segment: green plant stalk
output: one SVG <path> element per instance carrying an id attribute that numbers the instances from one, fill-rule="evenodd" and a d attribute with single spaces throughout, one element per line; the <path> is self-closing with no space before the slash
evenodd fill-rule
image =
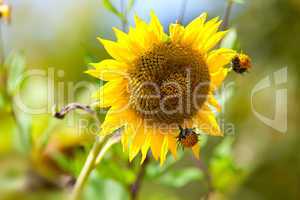
<path id="1" fill-rule="evenodd" d="M 2 25 L 0 21 L 0 66 L 1 68 L 4 63 L 4 59 L 5 55 L 3 39 L 2 32 Z"/>
<path id="2" fill-rule="evenodd" d="M 123 17 L 123 19 L 121 19 L 122 29 L 122 31 L 126 31 L 128 21 L 127 20 L 127 11 L 125 7 L 125 3 L 124 1 L 126 0 L 120 0 L 120 12 L 122 13 Z"/>
<path id="3" fill-rule="evenodd" d="M 138 194 L 140 190 L 141 185 L 146 172 L 146 168 L 149 162 L 149 160 L 148 156 L 147 156 L 144 162 L 141 166 L 140 170 L 137 175 L 135 182 L 130 186 L 130 196 L 131 200 L 136 200 L 138 198 Z"/>
<path id="4" fill-rule="evenodd" d="M 100 151 L 95 161 L 94 166 L 95 167 L 101 162 L 104 156 L 107 151 L 108 150 L 109 150 L 111 146 L 119 142 L 121 138 L 121 135 L 119 131 L 118 133 L 114 133 L 114 134 L 111 138 L 110 137 L 107 141 L 103 146 Z"/>
<path id="5" fill-rule="evenodd" d="M 107 135 L 109 136 L 102 136 L 96 139 L 96 140 L 92 148 L 89 153 L 89 154 L 81 171 L 76 182 L 72 192 L 71 195 L 71 200 L 80 200 L 84 186 L 90 174 L 95 167 L 95 163 L 100 151 L 104 145 L 112 135 Z"/>
<path id="6" fill-rule="evenodd" d="M 184 18 L 185 14 L 188 1 L 189 0 L 182 0 L 179 14 L 177 21 L 178 20 L 177 22 L 180 24 L 181 24 Z"/>
<path id="7" fill-rule="evenodd" d="M 225 9 L 224 15 L 223 22 L 222 30 L 224 30 L 228 28 L 230 15 L 231 13 L 232 7 L 234 3 L 234 1 L 232 0 L 227 0 L 227 5 Z"/>
<path id="8" fill-rule="evenodd" d="M 224 12 L 223 21 L 222 25 L 221 30 L 223 30 L 223 31 L 227 29 L 229 25 L 229 20 L 231 13 L 234 2 L 234 0 L 227 0 L 227 2 L 226 7 Z M 221 44 L 221 42 L 218 42 L 220 43 L 216 46 L 219 48 Z"/>

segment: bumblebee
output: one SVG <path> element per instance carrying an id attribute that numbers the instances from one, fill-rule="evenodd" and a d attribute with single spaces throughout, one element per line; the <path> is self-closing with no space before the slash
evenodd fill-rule
<path id="1" fill-rule="evenodd" d="M 199 139 L 198 136 L 200 135 L 196 133 L 193 128 L 182 128 L 179 124 L 179 127 L 180 131 L 178 136 L 177 137 L 177 142 L 183 146 L 183 147 L 187 148 L 191 148 L 198 143 Z"/>
<path id="2" fill-rule="evenodd" d="M 236 73 L 242 74 L 248 71 L 251 67 L 251 60 L 249 56 L 245 54 L 240 53 L 242 54 L 237 54 L 232 60 L 231 62 L 232 68 Z"/>

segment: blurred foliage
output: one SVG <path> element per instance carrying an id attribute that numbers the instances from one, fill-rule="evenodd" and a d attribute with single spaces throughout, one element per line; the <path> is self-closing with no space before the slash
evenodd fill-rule
<path id="1" fill-rule="evenodd" d="M 184 169 L 172 170 L 169 172 L 163 175 L 159 178 L 159 182 L 162 184 L 169 186 L 171 186 L 175 188 L 179 188 L 184 186 L 193 181 L 201 181 L 204 177 L 203 173 L 197 168 L 195 167 L 185 167 Z"/>
<path id="2" fill-rule="evenodd" d="M 100 175 L 99 171 L 95 171 L 91 176 L 88 185 L 87 183 L 87 187 L 85 190 L 84 199 L 88 199 L 90 200 L 95 199 L 116 200 L 125 200 L 129 199 L 128 192 L 127 194 L 126 188 L 125 188 L 118 182 L 114 180 L 107 179 L 107 178 Z"/>
<path id="3" fill-rule="evenodd" d="M 221 42 L 220 46 L 224 48 L 231 48 L 237 51 L 240 51 L 240 46 L 239 42 L 237 38 L 237 33 L 236 29 L 232 28 L 229 32 L 224 38 Z"/>
<path id="4" fill-rule="evenodd" d="M 7 74 L 7 91 L 9 95 L 13 96 L 16 91 L 20 85 L 23 78 L 24 73 L 26 64 L 25 61 L 25 57 L 24 53 L 19 53 L 15 52 L 17 53 L 11 53 L 7 58 L 5 61 L 4 67 L 6 68 Z"/>
<path id="5" fill-rule="evenodd" d="M 244 177 L 245 175 L 245 169 L 241 169 L 243 168 L 237 166 L 232 155 L 232 147 L 234 139 L 231 137 L 227 137 L 216 147 L 214 151 L 213 156 L 210 161 L 209 168 L 211 173 L 212 179 L 212 183 L 215 190 L 222 192 L 228 192 L 232 191 L 237 187 Z"/>
<path id="6" fill-rule="evenodd" d="M 233 1 L 233 2 L 241 4 L 245 3 L 245 0 L 232 0 Z M 231 0 L 229 0 L 227 1 L 231 1 Z"/>

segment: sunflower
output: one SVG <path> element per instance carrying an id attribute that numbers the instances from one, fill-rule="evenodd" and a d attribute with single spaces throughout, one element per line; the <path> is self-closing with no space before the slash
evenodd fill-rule
<path id="1" fill-rule="evenodd" d="M 176 159 L 178 142 L 179 126 L 186 128 L 196 128 L 209 135 L 216 136 L 223 136 L 214 115 L 214 110 L 220 111 L 220 106 L 212 94 L 219 87 L 230 69 L 223 66 L 228 65 L 236 54 L 234 50 L 223 48 L 212 50 L 225 35 L 228 31 L 218 31 L 221 22 L 217 17 L 206 22 L 207 14 L 203 13 L 185 27 L 177 23 L 169 25 L 169 35 L 164 32 L 163 27 L 156 15 L 152 11 L 150 23 L 146 23 L 135 15 L 135 27 L 130 27 L 128 34 L 115 28 L 113 30 L 117 38 L 116 42 L 98 38 L 112 58 L 104 60 L 98 63 L 92 63 L 93 69 L 88 70 L 87 73 L 102 80 L 107 81 L 94 95 L 102 108 L 109 108 L 105 119 L 101 127 L 101 135 L 113 134 L 116 129 L 123 129 L 121 140 L 124 151 L 128 149 L 130 162 L 140 151 L 142 155 L 141 163 L 144 161 L 150 148 L 154 158 L 163 164 L 169 150 Z M 196 158 L 199 158 L 200 145 L 198 143 L 192 147 L 192 151 Z"/>

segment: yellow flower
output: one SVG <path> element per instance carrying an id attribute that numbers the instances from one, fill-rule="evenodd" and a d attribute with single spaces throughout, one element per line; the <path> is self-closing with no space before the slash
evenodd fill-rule
<path id="1" fill-rule="evenodd" d="M 6 22 L 10 22 L 11 12 L 11 8 L 10 6 L 5 4 L 1 4 L 0 7 L 0 18 L 1 18 Z"/>
<path id="2" fill-rule="evenodd" d="M 151 20 L 149 24 L 143 21 L 135 15 L 135 28 L 130 27 L 128 35 L 113 27 L 117 40 L 116 42 L 103 39 L 99 39 L 113 59 L 109 59 L 93 64 L 94 69 L 88 70 L 88 74 L 108 82 L 95 93 L 95 98 L 99 100 L 99 106 L 109 108 L 105 120 L 101 126 L 101 135 L 111 134 L 118 129 L 123 128 L 121 140 L 124 150 L 129 150 L 129 156 L 130 162 L 140 151 L 142 155 L 141 163 L 145 158 L 150 148 L 154 158 L 164 164 L 168 150 L 176 157 L 179 130 L 179 126 L 186 128 L 197 128 L 210 135 L 217 136 L 223 136 L 210 106 L 214 106 L 219 111 L 220 107 L 212 93 L 220 86 L 230 69 L 223 67 L 230 63 L 236 52 L 230 49 L 223 48 L 212 50 L 224 36 L 227 31 L 217 31 L 221 23 L 216 17 L 206 22 L 207 14 L 202 14 L 185 27 L 176 23 L 169 26 L 169 35 L 164 33 L 162 25 L 154 13 L 151 13 Z M 200 147 L 198 143 L 191 148 L 195 156 L 198 159 Z"/>

